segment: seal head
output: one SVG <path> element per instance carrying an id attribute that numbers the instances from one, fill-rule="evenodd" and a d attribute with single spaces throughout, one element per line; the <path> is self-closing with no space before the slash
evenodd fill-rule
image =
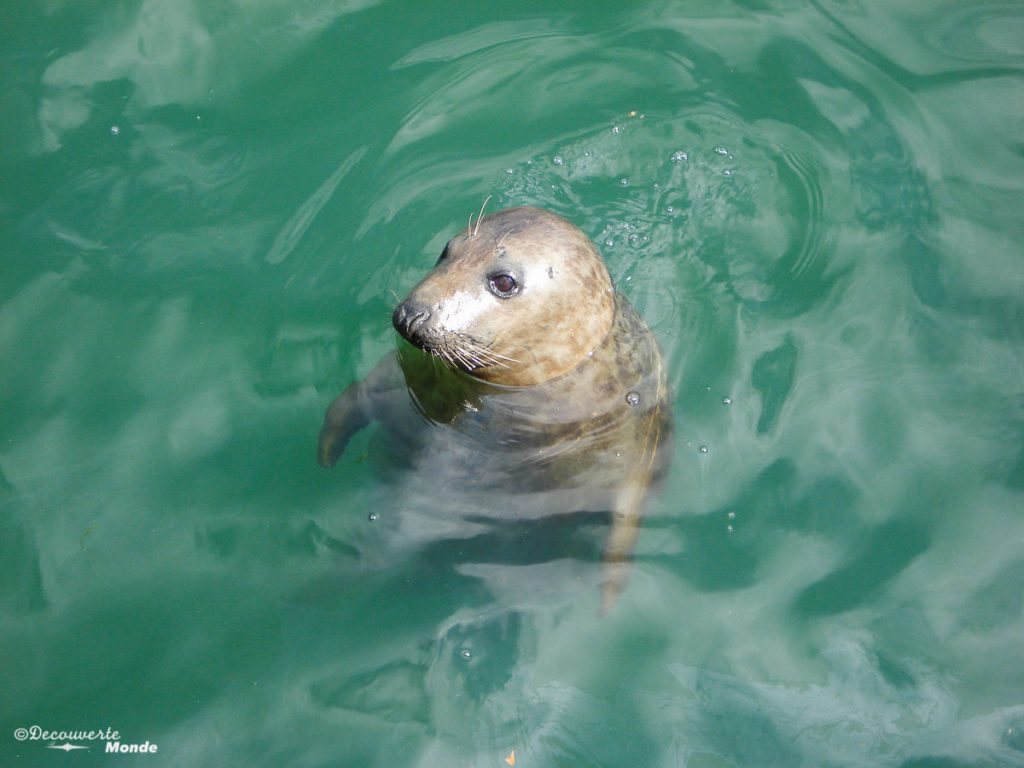
<path id="1" fill-rule="evenodd" d="M 615 315 L 615 292 L 604 262 L 589 238 L 579 228 L 553 213 L 527 206 L 489 214 L 448 241 L 435 267 L 394 311 L 393 323 L 397 331 L 412 344 L 480 380 L 503 386 L 531 386 L 550 381 L 574 369 L 598 348 L 612 329 Z"/>

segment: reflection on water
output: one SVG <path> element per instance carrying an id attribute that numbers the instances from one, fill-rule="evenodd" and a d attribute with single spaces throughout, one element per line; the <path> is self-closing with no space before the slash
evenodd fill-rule
<path id="1" fill-rule="evenodd" d="M 0 763 L 38 763 L 44 746 L 9 737 L 17 726 L 88 728 L 97 717 L 134 740 L 160 743 L 154 764 L 500 765 L 513 749 L 519 765 L 1020 765 L 1024 759 L 1022 437 L 1021 98 L 1024 15 L 1017 3 L 755 3 L 495 10 L 471 5 L 449 13 L 382 3 L 187 3 L 146 0 L 98 10 L 72 3 L 0 10 L 5 42 L 0 203 L 0 628 L 0 712 Z M 494 537 L 396 551 L 397 496 L 376 471 L 370 434 L 358 436 L 332 474 L 310 460 L 323 406 L 394 346 L 389 311 L 488 194 L 495 208 L 539 204 L 574 220 L 601 246 L 614 279 L 658 335 L 676 400 L 677 454 L 638 543 L 630 583 L 613 615 L 598 620 L 588 595 L 593 558 L 502 558 Z M 560 543 L 533 528 L 509 531 L 538 552 Z M 593 545 L 585 525 L 571 545 Z"/>

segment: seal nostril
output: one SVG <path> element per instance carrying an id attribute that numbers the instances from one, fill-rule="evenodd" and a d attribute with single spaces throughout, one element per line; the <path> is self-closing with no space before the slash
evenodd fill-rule
<path id="1" fill-rule="evenodd" d="M 393 324 L 397 331 L 410 340 L 413 335 L 430 317 L 430 311 L 426 308 L 414 304 L 408 300 L 400 303 L 393 313 Z"/>
<path id="2" fill-rule="evenodd" d="M 398 305 L 394 311 L 392 319 L 395 329 L 404 335 L 409 313 L 408 310 L 408 301 L 404 301 Z"/>
<path id="3" fill-rule="evenodd" d="M 423 309 L 409 320 L 407 327 L 409 333 L 412 334 L 426 322 L 430 318 L 430 314 L 429 310 Z"/>

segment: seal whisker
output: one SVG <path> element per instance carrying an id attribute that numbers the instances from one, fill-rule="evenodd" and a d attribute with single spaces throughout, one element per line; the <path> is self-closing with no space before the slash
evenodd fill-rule
<path id="1" fill-rule="evenodd" d="M 486 366 L 490 362 L 485 355 L 485 350 L 475 345 L 471 345 L 464 348 L 464 352 L 471 361 L 478 367 Z"/>
<path id="2" fill-rule="evenodd" d="M 459 338 L 464 350 L 471 353 L 475 361 L 492 365 L 497 367 L 508 368 L 510 363 L 517 363 L 521 361 L 505 356 L 493 351 L 490 346 L 468 335 L 462 334 Z"/>
<path id="3" fill-rule="evenodd" d="M 481 367 L 481 362 L 476 358 L 470 354 L 467 354 L 464 350 L 460 350 L 459 355 L 465 367 L 470 371 L 476 370 Z"/>
<path id="4" fill-rule="evenodd" d="M 482 363 L 481 358 L 477 355 L 478 350 L 470 344 L 471 345 L 464 345 L 459 348 L 459 352 L 463 360 L 476 367 L 477 367 Z"/>
<path id="5" fill-rule="evenodd" d="M 501 337 L 496 337 L 489 343 L 485 343 L 474 340 L 478 345 L 490 355 L 497 359 L 503 360 L 512 363 L 518 364 L 524 362 L 520 359 L 506 356 L 498 353 L 493 350 L 493 346 L 500 346 L 502 342 Z M 503 367 L 508 367 L 507 365 Z"/>
<path id="6" fill-rule="evenodd" d="M 476 364 L 479 367 L 484 367 L 495 364 L 496 361 L 487 357 L 486 352 L 478 348 L 468 348 L 467 353 Z"/>
<path id="7" fill-rule="evenodd" d="M 473 369 L 468 363 L 463 353 L 458 344 L 458 338 L 451 340 L 446 340 L 445 344 L 439 350 L 439 354 L 446 363 L 452 366 Z"/>
<path id="8" fill-rule="evenodd" d="M 505 233 L 498 241 L 496 244 L 495 249 L 499 248 L 507 237 L 511 234 L 513 230 L 509 228 Z"/>
<path id="9" fill-rule="evenodd" d="M 523 362 L 519 359 L 499 354 L 488 348 L 484 348 L 482 352 L 489 357 L 497 361 L 504 361 L 504 363 L 519 363 Z"/>
<path id="10" fill-rule="evenodd" d="M 449 352 L 455 362 L 461 364 L 461 367 L 467 367 L 467 361 L 464 355 L 460 349 L 458 347 L 451 349 L 450 348 Z"/>
<path id="11" fill-rule="evenodd" d="M 475 229 L 473 230 L 472 237 L 476 239 L 479 229 L 480 223 L 483 217 L 484 210 L 487 204 L 492 196 L 488 195 L 485 199 L 481 207 L 478 217 L 477 223 Z"/>
<path id="12" fill-rule="evenodd" d="M 510 367 L 509 363 L 498 356 L 485 349 L 479 349 L 478 354 L 481 360 L 487 364 L 495 367 L 506 368 Z"/>
<path id="13" fill-rule="evenodd" d="M 446 363 L 448 362 L 447 358 L 443 349 L 437 347 L 431 346 L 424 348 L 428 353 L 434 357 L 439 359 Z"/>
<path id="14" fill-rule="evenodd" d="M 454 334 L 444 340 L 443 344 L 436 346 L 428 346 L 427 350 L 432 354 L 442 359 L 447 364 L 462 368 L 471 373 L 481 368 L 490 367 L 508 368 L 508 364 L 499 359 L 501 357 L 487 348 L 488 347 L 467 334 Z"/>

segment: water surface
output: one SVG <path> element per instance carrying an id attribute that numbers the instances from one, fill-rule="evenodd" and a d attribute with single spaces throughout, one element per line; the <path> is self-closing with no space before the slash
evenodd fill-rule
<path id="1" fill-rule="evenodd" d="M 1024 766 L 1024 118 L 1024 8 L 1008 2 L 631 3 L 623 6 L 523 3 L 502 12 L 481 4 L 144 2 L 7 4 L 0 13 L 0 752 L 4 766 L 109 762 L 101 740 L 72 755 L 13 737 L 17 728 L 118 730 L 124 743 L 158 743 L 158 754 L 123 757 L 142 765 L 451 766 L 540 766 Z M 675 394 L 677 448 L 669 479 L 646 519 L 629 586 L 611 615 L 600 619 L 577 552 L 522 561 L 396 546 L 393 534 L 401 509 L 372 456 L 373 429 L 359 436 L 333 471 L 315 465 L 316 432 L 330 398 L 395 348 L 389 312 L 489 194 L 492 206 L 539 205 L 571 218 L 601 246 L 614 279 L 658 334 Z"/>

